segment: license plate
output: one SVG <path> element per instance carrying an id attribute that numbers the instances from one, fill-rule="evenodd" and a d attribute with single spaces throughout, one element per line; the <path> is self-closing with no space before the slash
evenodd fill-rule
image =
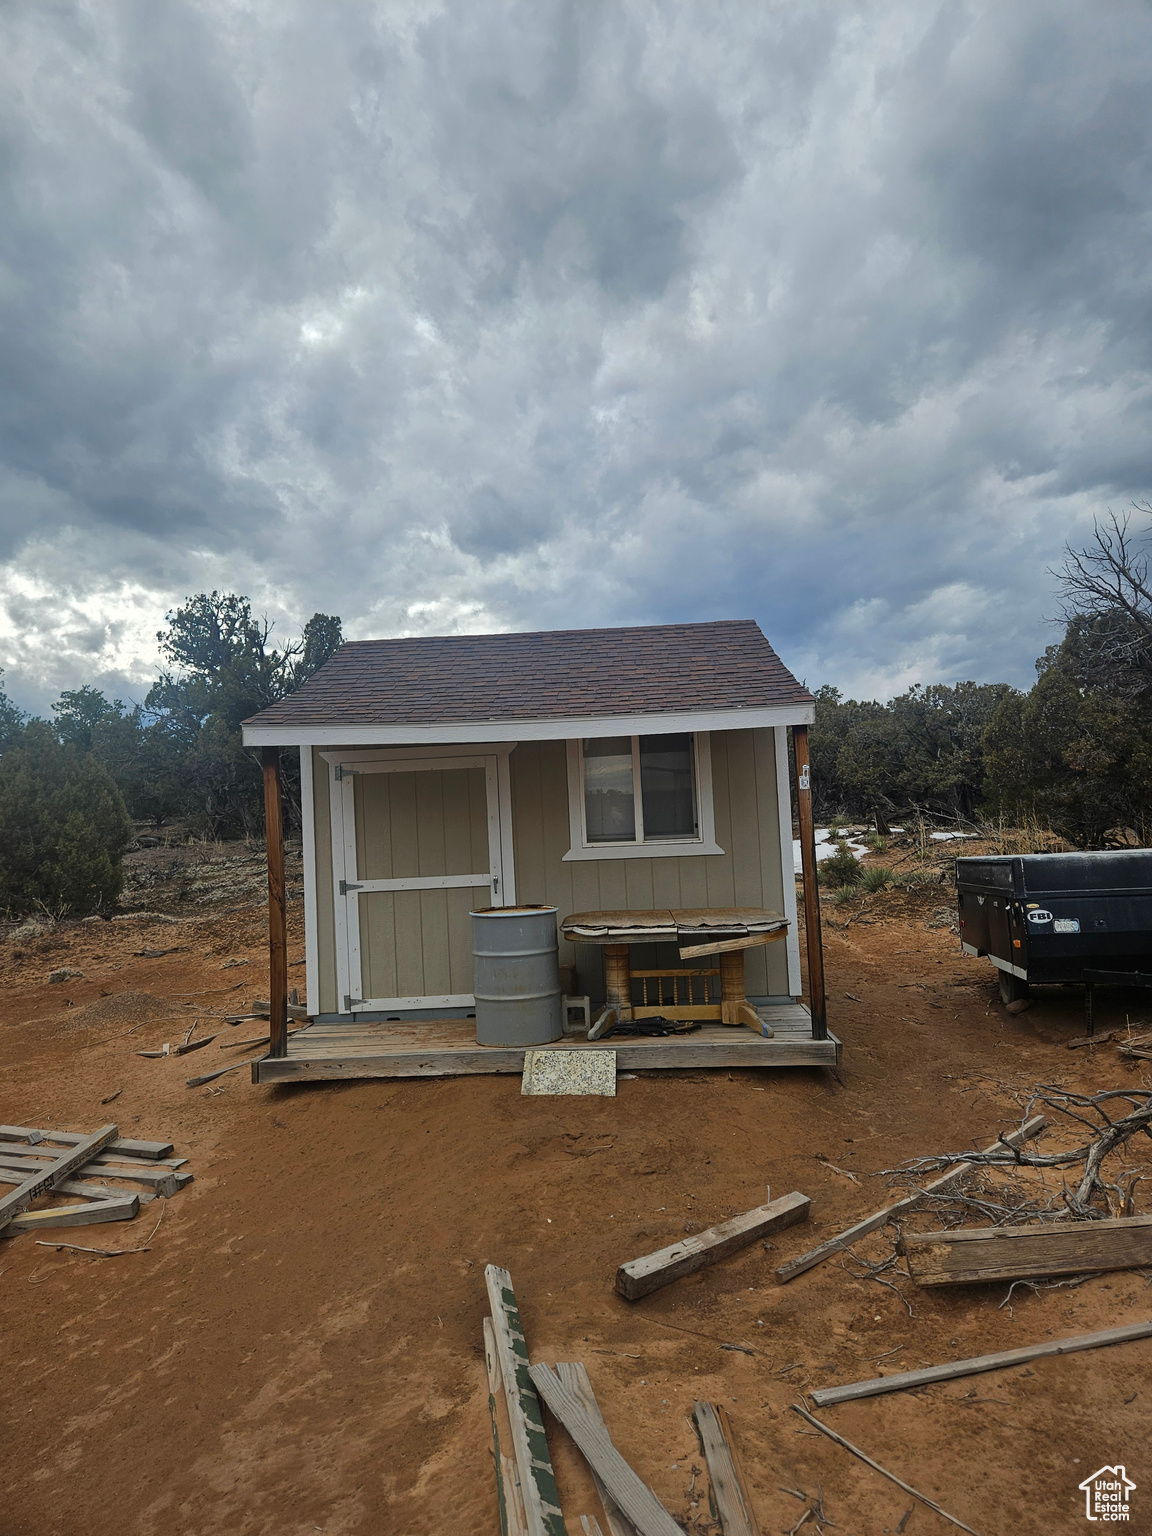
<path id="1" fill-rule="evenodd" d="M 1056 918 L 1053 923 L 1053 930 L 1057 933 L 1079 933 L 1080 929 L 1079 919 L 1073 918 Z"/>

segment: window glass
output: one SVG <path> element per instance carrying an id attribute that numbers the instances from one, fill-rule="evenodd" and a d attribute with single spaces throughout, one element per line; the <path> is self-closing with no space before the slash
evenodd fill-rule
<path id="1" fill-rule="evenodd" d="M 644 836 L 646 841 L 657 838 L 696 837 L 697 831 L 693 769 L 692 738 L 690 734 L 640 736 L 639 744 Z"/>
<path id="2" fill-rule="evenodd" d="M 636 828 L 631 737 L 585 739 L 583 744 L 585 810 L 587 839 L 589 843 L 636 841 Z"/>

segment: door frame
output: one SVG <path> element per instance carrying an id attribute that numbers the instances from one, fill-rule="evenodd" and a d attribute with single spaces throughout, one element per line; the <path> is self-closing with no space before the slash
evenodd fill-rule
<path id="1" fill-rule="evenodd" d="M 364 999 L 358 901 L 360 892 L 466 888 L 487 889 L 490 906 L 514 905 L 515 891 L 509 756 L 517 743 L 493 743 L 480 750 L 470 745 L 324 751 L 318 755 L 328 762 L 338 1008 L 341 1014 L 475 1006 L 473 993 Z M 363 882 L 357 879 L 354 783 L 356 775 L 374 773 L 440 771 L 481 766 L 485 771 L 490 868 L 486 880 L 482 875 L 413 877 Z"/>

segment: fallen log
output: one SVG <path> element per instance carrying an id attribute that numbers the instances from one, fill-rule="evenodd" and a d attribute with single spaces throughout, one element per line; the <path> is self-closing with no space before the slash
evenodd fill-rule
<path id="1" fill-rule="evenodd" d="M 930 1234 L 909 1234 L 902 1237 L 897 1249 L 905 1256 L 911 1276 L 921 1287 L 1089 1273 L 1152 1266 L 1152 1214 L 1131 1217 L 1085 1221 L 1062 1221 L 1045 1226 L 984 1228 L 962 1228 Z"/>
<path id="2" fill-rule="evenodd" d="M 807 1219 L 811 1204 L 810 1198 L 796 1191 L 742 1214 L 705 1231 L 688 1236 L 663 1249 L 621 1265 L 615 1278 L 615 1290 L 626 1299 L 635 1300 L 749 1246 L 758 1239 Z"/>
<path id="3" fill-rule="evenodd" d="M 1026 1346 L 983 1356 L 973 1357 L 926 1368 L 808 1392 L 809 1397 L 819 1407 L 920 1387 L 973 1374 L 1008 1368 L 1047 1356 L 1062 1355 L 1152 1337 L 1152 1320 Z"/>
<path id="4" fill-rule="evenodd" d="M 895 1217 L 913 1209 L 926 1199 L 953 1183 L 972 1168 L 972 1164 L 960 1161 L 922 1188 L 879 1210 L 808 1252 L 778 1267 L 775 1272 L 778 1282 L 784 1283 L 849 1247 L 860 1238 L 882 1227 Z M 1039 1134 L 1047 1123 L 1045 1116 L 1038 1116 L 1031 1119 L 1022 1127 L 997 1139 L 984 1153 L 990 1152 L 1001 1146 L 1016 1147 Z"/>

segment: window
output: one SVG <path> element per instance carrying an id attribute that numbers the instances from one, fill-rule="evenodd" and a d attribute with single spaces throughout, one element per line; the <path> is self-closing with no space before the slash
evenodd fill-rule
<path id="1" fill-rule="evenodd" d="M 569 776 L 572 846 L 566 858 L 608 858 L 624 856 L 719 852 L 712 835 L 711 784 L 707 732 L 586 738 L 569 743 Z"/>

